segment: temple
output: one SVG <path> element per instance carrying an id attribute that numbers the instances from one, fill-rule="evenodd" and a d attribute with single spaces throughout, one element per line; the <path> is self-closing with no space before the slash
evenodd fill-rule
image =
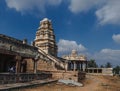
<path id="1" fill-rule="evenodd" d="M 35 41 L 35 46 L 39 48 L 45 52 L 46 54 L 50 54 L 50 55 L 58 57 L 57 56 L 57 47 L 55 39 L 54 31 L 52 27 L 52 24 L 50 20 L 46 18 L 44 18 L 44 19 L 40 21 L 40 25 L 37 32 L 36 33 L 36 37 L 34 43 Z"/>
<path id="2" fill-rule="evenodd" d="M 0 63 L 1 61 L 0 68 L 0 72 L 5 73 L 3 72 L 8 72 L 9 68 L 13 67 L 17 67 L 15 69 L 16 73 L 23 72 L 27 72 L 27 60 L 29 59 L 33 60 L 34 63 L 35 61 L 35 59 L 34 59 L 38 52 L 38 49 L 36 47 L 28 45 L 26 40 L 24 40 L 22 41 L 11 37 L 5 36 L 7 35 L 0 34 Z M 34 67 L 33 70 L 35 70 Z"/>
<path id="3" fill-rule="evenodd" d="M 78 55 L 77 51 L 76 50 L 72 50 L 71 54 L 60 57 L 57 56 L 58 48 L 56 42 L 54 31 L 51 20 L 45 18 L 39 22 L 41 23 L 40 24 L 36 33 L 36 35 L 32 45 L 30 45 L 28 44 L 26 38 L 25 40 L 21 40 L 17 39 L 1 34 L 0 35 L 0 78 L 0 84 L 3 83 L 10 83 L 22 81 L 22 82 L 26 81 L 30 81 L 34 80 L 51 78 L 60 79 L 69 79 L 69 78 L 73 79 L 77 81 L 80 79 L 85 78 L 85 76 L 86 72 L 93 73 L 93 72 L 100 73 L 105 72 L 100 69 L 99 68 L 96 72 L 96 69 L 88 69 L 87 64 L 87 57 L 84 55 Z M 15 74 L 11 74 L 10 69 L 13 68 L 15 69 L 12 69 L 12 73 L 14 73 Z M 110 70 L 109 74 L 111 72 Z M 9 78 L 9 80 L 6 79 Z M 14 76 L 14 80 L 13 78 Z"/>
<path id="4" fill-rule="evenodd" d="M 68 70 L 81 71 L 86 71 L 87 67 L 87 57 L 84 55 L 78 55 L 77 51 L 76 50 L 72 50 L 71 54 L 69 55 L 65 55 L 61 58 L 67 59 L 65 60 L 68 60 Z"/>

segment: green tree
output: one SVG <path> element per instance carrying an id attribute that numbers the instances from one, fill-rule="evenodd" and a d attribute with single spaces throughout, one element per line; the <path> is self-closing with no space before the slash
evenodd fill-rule
<path id="1" fill-rule="evenodd" d="M 104 65 L 101 65 L 100 68 L 104 68 Z"/>
<path id="2" fill-rule="evenodd" d="M 112 66 L 113 65 L 109 62 L 108 61 L 105 65 L 106 68 L 111 68 Z"/>
<path id="3" fill-rule="evenodd" d="M 116 66 L 113 70 L 114 73 L 116 74 L 120 74 L 119 71 L 120 73 L 120 66 Z"/>
<path id="4" fill-rule="evenodd" d="M 92 68 L 97 68 L 98 66 L 95 61 L 96 60 L 92 59 L 88 61 L 88 66 L 89 68 L 94 67 Z"/>

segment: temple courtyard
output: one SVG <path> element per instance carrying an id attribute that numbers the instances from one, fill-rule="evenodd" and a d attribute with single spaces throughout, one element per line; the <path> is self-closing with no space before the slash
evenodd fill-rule
<path id="1" fill-rule="evenodd" d="M 110 76 L 90 76 L 92 75 L 88 76 L 87 77 L 84 81 L 81 82 L 85 85 L 82 87 L 70 86 L 66 85 L 53 83 L 54 84 L 47 84 L 42 86 L 32 87 L 24 89 L 20 89 L 19 91 L 120 91 L 120 77 L 112 76 L 114 77 Z"/>

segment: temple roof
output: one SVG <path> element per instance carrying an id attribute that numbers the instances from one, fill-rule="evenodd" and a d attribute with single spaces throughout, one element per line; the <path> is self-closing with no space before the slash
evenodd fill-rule
<path id="1" fill-rule="evenodd" d="M 67 60 L 71 60 L 82 61 L 87 61 L 87 57 L 84 55 L 78 55 L 76 50 L 72 50 L 71 54 L 69 55 L 65 55 L 61 58 L 63 58 Z"/>
<path id="2" fill-rule="evenodd" d="M 9 36 L 3 35 L 5 34 L 0 34 L 0 38 L 3 39 L 7 40 L 18 43 L 22 44 L 24 42 L 21 40 L 19 40 L 15 38 Z"/>
<path id="3" fill-rule="evenodd" d="M 4 54 L 17 55 L 19 54 L 20 55 L 24 57 L 35 57 L 36 53 L 38 52 L 38 48 L 35 47 L 27 44 L 24 44 L 22 40 L 14 39 L 16 38 L 11 37 L 1 34 L 0 35 L 0 53 Z"/>

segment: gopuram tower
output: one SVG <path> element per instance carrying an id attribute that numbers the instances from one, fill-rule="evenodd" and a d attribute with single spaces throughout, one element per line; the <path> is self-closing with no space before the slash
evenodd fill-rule
<path id="1" fill-rule="evenodd" d="M 40 48 L 42 50 L 47 54 L 49 54 L 53 56 L 57 56 L 57 48 L 58 50 L 55 39 L 54 30 L 53 31 L 51 20 L 50 20 L 46 18 L 44 18 L 41 22 L 40 20 L 40 25 L 37 32 L 36 33 L 36 37 L 34 42 L 36 47 Z"/>

